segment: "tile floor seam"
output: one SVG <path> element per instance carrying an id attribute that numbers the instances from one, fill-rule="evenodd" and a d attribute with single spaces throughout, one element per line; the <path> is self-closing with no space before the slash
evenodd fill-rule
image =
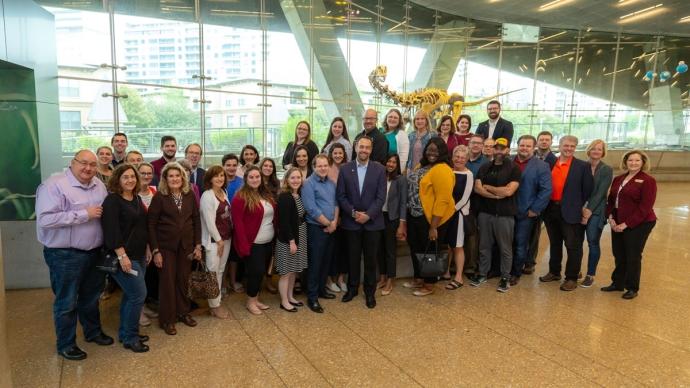
<path id="1" fill-rule="evenodd" d="M 393 365 L 403 374 L 408 377 L 413 381 L 420 387 L 426 387 L 425 385 L 420 383 L 419 381 L 409 374 L 400 366 L 387 356 L 380 350 L 376 346 L 372 344 L 363 337 L 335 315 L 330 312 L 326 313 L 332 316 L 339 322 L 348 330 L 354 334 L 355 336 L 359 338 L 372 348 L 385 359 Z"/>
<path id="2" fill-rule="evenodd" d="M 319 368 L 316 367 L 306 354 L 304 354 L 297 344 L 284 332 L 281 330 L 280 326 L 276 324 L 276 323 L 267 313 L 266 315 L 276 328 L 295 348 L 304 358 L 317 372 L 326 382 L 329 386 L 334 387 L 334 386 L 329 380 L 322 372 Z"/>
<path id="3" fill-rule="evenodd" d="M 230 309 L 229 311 L 233 318 L 237 321 L 239 326 L 261 355 L 270 368 L 279 379 L 284 387 L 289 387 L 288 386 L 281 376 L 273 366 L 259 346 L 251 335 L 247 331 L 240 320 L 236 316 Z"/>
<path id="4" fill-rule="evenodd" d="M 635 382 L 644 386 L 649 386 L 633 378 L 632 378 L 609 366 L 602 363 L 596 359 L 587 356 L 577 351 L 568 348 L 548 338 L 542 336 L 528 329 L 517 323 L 508 320 L 502 317 L 488 311 L 484 311 L 490 315 L 503 321 L 516 326 L 527 332 L 563 349 L 570 351 L 579 356 L 589 360 L 594 363 L 626 378 L 629 378 Z M 578 372 L 571 369 L 566 365 L 561 364 L 560 362 L 533 349 L 527 345 L 510 338 L 489 326 L 477 320 L 470 316 L 459 312 L 459 314 L 479 324 L 500 335 L 508 340 L 517 344 L 541 357 L 551 361 L 569 371 L 583 378 L 588 380 L 597 385 L 603 387 L 604 385 L 592 380 Z M 438 302 L 453 313 L 455 311 L 450 306 L 440 301 Z"/>
<path id="5" fill-rule="evenodd" d="M 60 360 L 60 374 L 58 382 L 58 388 L 62 388 L 62 382 L 64 371 L 64 366 L 65 362 L 64 359 L 62 360 Z"/>

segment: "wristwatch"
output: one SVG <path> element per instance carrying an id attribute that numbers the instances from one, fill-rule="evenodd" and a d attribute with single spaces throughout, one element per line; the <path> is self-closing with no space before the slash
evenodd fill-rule
<path id="1" fill-rule="evenodd" d="M 356 212 L 354 208 L 353 208 L 351 213 L 351 217 L 354 218 L 356 218 Z"/>
<path id="2" fill-rule="evenodd" d="M 128 256 L 127 255 L 126 253 L 122 255 L 118 255 L 117 257 L 118 261 L 120 261 L 124 258 Z"/>

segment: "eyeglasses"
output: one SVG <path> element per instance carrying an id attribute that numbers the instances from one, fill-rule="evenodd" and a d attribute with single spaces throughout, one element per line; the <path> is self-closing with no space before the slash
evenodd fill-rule
<path id="1" fill-rule="evenodd" d="M 377 118 L 375 117 L 363 117 L 363 120 L 377 120 Z"/>
<path id="2" fill-rule="evenodd" d="M 151 172 L 140 172 L 139 174 L 143 176 L 151 176 L 154 174 Z"/>
<path id="3" fill-rule="evenodd" d="M 97 168 L 97 166 L 98 166 L 96 162 L 91 162 L 91 163 L 74 158 L 73 160 L 85 167 L 87 166 L 93 168 Z"/>

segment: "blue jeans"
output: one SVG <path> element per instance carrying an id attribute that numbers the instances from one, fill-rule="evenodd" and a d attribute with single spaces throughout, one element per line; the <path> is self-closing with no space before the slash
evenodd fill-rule
<path id="1" fill-rule="evenodd" d="M 76 336 L 77 318 L 81 324 L 86 339 L 91 339 L 102 333 L 99 309 L 99 299 L 104 287 L 105 274 L 95 268 L 99 258 L 99 249 L 88 251 L 73 249 L 50 248 L 44 247 L 44 258 L 49 268 L 51 285 L 55 298 L 53 306 L 53 316 L 57 340 L 57 352 L 65 351 L 76 345 Z"/>
<path id="2" fill-rule="evenodd" d="M 587 275 L 595 276 L 597 267 L 601 254 L 600 241 L 604 226 L 602 218 L 602 215 L 592 215 L 590 218 L 586 227 L 586 237 L 589 249 Z"/>
<path id="3" fill-rule="evenodd" d="M 308 249 L 308 264 L 307 275 L 308 279 L 307 296 L 309 301 L 317 301 L 320 293 L 324 292 L 326 279 L 328 274 L 329 267 L 329 263 L 333 254 L 333 250 L 334 234 L 325 233 L 323 226 L 307 223 Z"/>
<path id="4" fill-rule="evenodd" d="M 515 250 L 513 259 L 512 272 L 511 274 L 516 277 L 520 277 L 522 274 L 522 270 L 528 259 L 528 255 L 534 224 L 537 219 L 536 217 L 521 217 L 517 216 L 515 221 L 514 240 Z"/>
<path id="5" fill-rule="evenodd" d="M 145 281 L 145 277 L 146 267 L 138 260 L 131 260 L 132 268 L 139 273 L 136 276 L 119 270 L 112 275 L 115 280 L 123 290 L 120 306 L 120 325 L 118 334 L 121 341 L 125 344 L 132 344 L 138 341 L 139 330 L 139 319 L 146 298 L 147 292 Z"/>

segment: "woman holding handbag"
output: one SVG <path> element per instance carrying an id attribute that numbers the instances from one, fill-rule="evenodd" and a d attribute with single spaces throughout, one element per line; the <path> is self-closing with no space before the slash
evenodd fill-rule
<path id="1" fill-rule="evenodd" d="M 123 344 L 125 348 L 137 353 L 146 352 L 150 349 L 144 342 L 148 341 L 148 336 L 139 335 L 139 321 L 146 296 L 145 273 L 147 264 L 151 259 L 151 254 L 147 243 L 148 237 L 145 207 L 137 194 L 140 183 L 139 175 L 135 167 L 129 164 L 121 164 L 114 171 L 108 183 L 108 189 L 110 193 L 103 202 L 103 212 L 101 220 L 103 231 L 105 248 L 114 251 L 117 256 L 120 268 L 110 276 L 119 284 L 123 292 L 120 307 L 120 316 L 119 339 Z"/>
<path id="2" fill-rule="evenodd" d="M 448 290 L 456 290 L 464 285 L 462 276 L 465 258 L 464 253 L 464 241 L 466 232 L 465 227 L 466 217 L 469 217 L 470 205 L 470 196 L 473 192 L 474 180 L 472 172 L 465 166 L 469 157 L 469 149 L 464 145 L 458 145 L 453 151 L 452 155 L 453 171 L 455 175 L 455 185 L 452 192 L 455 205 L 455 213 L 449 222 L 447 236 L 447 241 L 450 247 L 456 266 L 456 273 L 454 278 L 444 287 Z"/>
<path id="3" fill-rule="evenodd" d="M 153 250 L 153 262 L 159 270 L 159 325 L 169 335 L 177 335 L 175 324 L 178 320 L 191 328 L 198 324 L 190 315 L 190 301 L 187 296 L 188 280 L 191 270 L 190 259 L 201 260 L 202 256 L 201 239 L 201 225 L 199 211 L 194 194 L 190 187 L 187 174 L 179 163 L 172 162 L 165 165 L 162 171 L 158 190 L 151 202 L 148 213 L 148 228 L 150 245 Z"/>
<path id="4" fill-rule="evenodd" d="M 207 170 L 204 176 L 203 186 L 204 190 L 200 202 L 201 234 L 201 240 L 206 252 L 206 263 L 208 270 L 216 274 L 219 290 L 222 285 L 222 280 L 230 249 L 231 225 L 230 206 L 227 198 L 225 173 L 221 165 L 214 165 Z M 208 300 L 211 315 L 221 319 L 228 319 L 229 311 L 221 305 L 221 293 L 217 297 Z"/>
<path id="5" fill-rule="evenodd" d="M 416 296 L 426 296 L 433 293 L 433 284 L 437 282 L 437 277 L 430 277 L 422 278 L 417 254 L 429 253 L 433 249 L 437 252 L 444 252 L 442 245 L 445 240 L 447 222 L 454 214 L 454 201 L 452 195 L 455 178 L 449 164 L 448 146 L 440 137 L 432 137 L 424 148 L 420 164 L 408 175 L 408 199 L 407 204 L 408 214 L 400 234 L 401 239 L 407 239 L 413 263 L 415 281 L 404 283 L 404 287 L 417 289 L 412 293 Z"/>
<path id="6" fill-rule="evenodd" d="M 233 245 L 239 257 L 245 261 L 247 284 L 247 297 L 246 307 L 249 312 L 255 315 L 261 315 L 263 311 L 270 308 L 259 301 L 258 296 L 261 285 L 266 269 L 266 265 L 273 251 L 273 240 L 275 235 L 276 211 L 276 206 L 272 196 L 262 181 L 260 170 L 257 166 L 249 166 L 244 173 L 244 185 L 240 188 L 231 202 L 231 214 L 233 222 Z"/>

